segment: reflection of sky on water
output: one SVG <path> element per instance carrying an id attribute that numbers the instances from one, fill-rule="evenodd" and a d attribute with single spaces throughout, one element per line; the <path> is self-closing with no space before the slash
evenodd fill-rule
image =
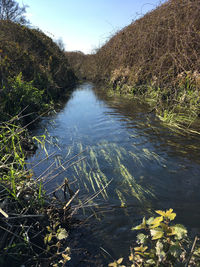
<path id="1" fill-rule="evenodd" d="M 104 245 L 112 241 L 113 253 L 117 253 L 117 243 L 126 242 L 124 249 L 129 248 L 130 227 L 146 212 L 151 208 L 167 209 L 172 207 L 178 213 L 182 223 L 186 223 L 193 227 L 199 227 L 199 217 L 193 211 L 195 206 L 200 203 L 200 196 L 199 192 L 200 186 L 199 143 L 197 138 L 178 134 L 161 125 L 154 115 L 148 113 L 148 107 L 135 101 L 116 97 L 104 99 L 100 94 L 93 92 L 91 84 L 83 84 L 75 91 L 66 105 L 50 123 L 51 118 L 44 119 L 40 128 L 34 134 L 39 135 L 44 133 L 45 127 L 54 145 L 47 145 L 47 149 L 50 155 L 54 151 L 57 159 L 51 170 L 55 169 L 59 161 L 64 162 L 80 152 L 85 151 L 73 160 L 75 161 L 86 156 L 86 158 L 64 171 L 48 184 L 47 191 L 51 193 L 67 176 L 73 190 L 81 189 L 79 196 L 82 202 L 95 192 L 102 191 L 94 201 L 99 204 L 99 208 L 95 209 L 102 223 L 96 225 L 96 231 L 98 238 L 106 240 Z M 36 175 L 40 175 L 55 160 L 55 156 L 50 160 L 46 161 L 34 169 Z M 39 150 L 28 162 L 38 162 L 45 156 L 43 151 Z M 108 187 L 104 188 L 111 179 L 112 181 Z M 85 214 L 90 214 L 92 210 L 88 209 Z M 58 171 L 49 175 L 47 174 L 47 179 Z M 71 161 L 64 166 L 70 166 Z"/>

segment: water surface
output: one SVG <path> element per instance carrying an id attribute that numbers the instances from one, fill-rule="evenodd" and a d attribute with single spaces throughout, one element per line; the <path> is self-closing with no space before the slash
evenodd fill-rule
<path id="1" fill-rule="evenodd" d="M 147 105 L 138 102 L 138 100 L 124 98 L 115 96 L 107 97 L 98 91 L 92 84 L 87 83 L 77 87 L 64 107 L 56 115 L 43 119 L 33 134 L 39 136 L 45 134 L 51 142 L 45 146 L 49 154 L 54 153 L 50 158 L 34 168 L 35 176 L 46 175 L 46 181 L 50 180 L 45 186 L 48 193 L 52 192 L 67 178 L 70 184 L 70 188 L 75 192 L 80 189 L 79 195 L 74 204 L 82 206 L 78 215 L 81 219 L 91 217 L 87 222 L 93 234 L 93 240 L 87 240 L 88 244 L 93 245 L 100 251 L 101 246 L 115 258 L 128 253 L 136 234 L 130 231 L 132 226 L 139 224 L 143 215 L 149 215 L 152 210 L 173 208 L 177 214 L 177 221 L 182 223 L 191 229 L 200 229 L 200 216 L 198 207 L 200 203 L 200 138 L 170 129 L 162 124 L 150 110 Z M 38 149 L 35 155 L 28 159 L 32 166 L 46 157 L 44 150 Z M 99 192 L 95 198 L 88 202 L 95 192 Z M 69 162 L 66 162 L 81 152 L 82 153 Z M 63 163 L 63 169 L 59 168 L 59 163 Z M 74 166 L 70 164 L 78 160 Z M 55 175 L 54 180 L 50 179 Z M 62 197 L 61 193 L 57 192 Z"/>

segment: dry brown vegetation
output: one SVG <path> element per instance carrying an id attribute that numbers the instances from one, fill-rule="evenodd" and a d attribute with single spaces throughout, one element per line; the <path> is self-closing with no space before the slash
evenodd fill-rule
<path id="1" fill-rule="evenodd" d="M 146 84 L 153 80 L 160 86 L 168 84 L 172 85 L 176 80 L 178 74 L 187 71 L 200 71 L 200 36 L 199 32 L 200 28 L 200 2 L 187 0 L 171 0 L 156 9 L 130 25 L 124 29 L 111 39 L 105 46 L 101 48 L 97 54 L 99 70 L 97 75 L 101 78 L 115 75 L 116 70 L 126 68 L 128 80 L 132 85 Z"/>
<path id="2" fill-rule="evenodd" d="M 98 79 L 109 79 L 114 71 L 125 69 L 130 82 L 136 84 L 146 83 L 156 78 L 157 83 L 160 85 L 173 82 L 179 73 L 187 71 L 200 71 L 200 1 L 196 0 L 170 0 L 160 6 L 140 19 L 139 19 L 123 29 L 110 39 L 94 56 L 96 60 L 97 68 L 95 77 Z"/>
<path id="3" fill-rule="evenodd" d="M 97 72 L 96 67 L 96 59 L 94 55 L 90 54 L 86 55 L 83 53 L 79 51 L 75 51 L 77 52 L 67 52 L 65 53 L 67 57 L 69 63 L 72 67 L 74 71 L 76 76 L 80 79 L 82 79 L 93 80 L 96 73 Z"/>
<path id="4" fill-rule="evenodd" d="M 191 113 L 194 119 L 200 116 L 200 18 L 200 0 L 169 0 L 141 18 L 135 21 L 117 33 L 93 55 L 82 55 L 82 60 L 78 67 L 78 57 L 76 57 L 76 64 L 71 60 L 72 67 L 83 76 L 98 82 L 102 82 L 108 84 L 115 90 L 121 93 L 139 94 L 154 100 L 156 110 L 159 106 L 159 112 L 162 116 L 169 112 L 186 112 Z"/>
<path id="5" fill-rule="evenodd" d="M 100 80 L 109 80 L 115 74 L 126 73 L 128 80 L 131 84 L 145 84 L 150 81 L 155 80 L 160 85 L 166 84 L 176 80 L 178 74 L 187 71 L 200 71 L 200 2 L 197 0 L 170 0 L 160 6 L 134 22 L 120 31 L 109 40 L 104 46 L 99 49 L 95 55 L 86 55 L 74 52 L 70 54 L 75 58 L 69 61 L 76 69 L 78 64 L 78 68 L 82 67 L 83 76 L 87 76 L 87 68 L 90 73 L 93 67 L 93 78 Z M 89 58 L 95 59 L 96 67 L 94 62 L 88 63 Z"/>
<path id="6" fill-rule="evenodd" d="M 179 73 L 187 71 L 200 71 L 200 2 L 196 0 L 170 0 L 156 9 L 122 30 L 98 51 L 96 55 L 98 64 L 98 78 L 110 77 L 113 71 L 122 68 L 128 69 L 129 73 L 127 73 L 130 82 L 136 84 L 146 83 L 154 79 L 160 85 L 171 83 L 174 81 Z"/>

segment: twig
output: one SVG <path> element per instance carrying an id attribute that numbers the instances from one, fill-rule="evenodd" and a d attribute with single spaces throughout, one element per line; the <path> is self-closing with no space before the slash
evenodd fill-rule
<path id="1" fill-rule="evenodd" d="M 64 169 L 60 172 L 64 172 L 62 171 L 66 170 L 64 166 L 65 165 L 71 161 L 75 158 L 82 154 L 82 153 L 86 151 L 86 149 L 83 151 L 82 151 L 71 158 L 67 160 L 61 165 L 60 165 L 56 168 L 52 170 L 47 174 L 49 175 L 46 175 L 43 177 L 37 180 L 38 181 L 39 180 L 43 180 L 48 176 L 50 175 L 61 167 Z M 70 166 L 66 167 L 67 168 Z"/>
<path id="2" fill-rule="evenodd" d="M 107 187 L 108 187 L 108 186 L 113 180 L 112 178 L 103 188 L 96 193 L 90 198 L 85 201 L 81 206 L 85 206 L 87 203 L 91 201 L 95 198 Z"/>
<path id="3" fill-rule="evenodd" d="M 25 239 L 20 236 L 5 228 L 0 225 L 0 228 L 5 231 L 11 234 L 12 235 L 13 235 L 18 238 L 24 241 L 24 240 Z M 48 251 L 47 251 L 41 247 L 29 241 L 29 243 L 38 248 L 42 251 L 43 251 L 50 254 L 50 255 L 54 255 Z"/>
<path id="4" fill-rule="evenodd" d="M 44 215 L 18 215 L 20 216 L 11 217 L 7 217 L 8 220 L 17 219 L 29 218 L 40 217 L 44 217 Z"/>
<path id="5" fill-rule="evenodd" d="M 0 212 L 4 217 L 8 218 L 9 217 L 7 213 L 5 212 L 0 208 Z"/>
<path id="6" fill-rule="evenodd" d="M 80 190 L 78 189 L 73 196 L 67 203 L 63 208 L 64 212 L 66 209 L 74 199 L 78 194 Z"/>
<path id="7" fill-rule="evenodd" d="M 57 153 L 55 152 L 52 153 L 44 158 L 44 159 L 41 160 L 36 164 L 31 167 L 32 170 L 36 167 L 42 163 L 46 160 L 55 155 Z M 24 173 L 28 173 L 30 171 L 28 170 Z M 36 178 L 35 181 L 37 180 Z M 27 164 L 28 166 L 28 163 Z"/>
<path id="8" fill-rule="evenodd" d="M 55 175 L 50 178 L 52 179 L 50 179 L 44 183 L 44 185 L 48 184 L 50 182 L 62 173 L 72 166 L 78 163 L 86 158 L 87 157 L 84 157 L 74 162 L 68 166 L 63 170 L 62 170 Z"/>
<path id="9" fill-rule="evenodd" d="M 188 267 L 191 259 L 194 252 L 194 251 L 196 244 L 196 243 L 198 239 L 198 237 L 196 236 L 193 243 L 190 253 L 190 254 L 187 261 L 185 265 L 185 267 Z"/>
<path id="10" fill-rule="evenodd" d="M 114 262 L 115 260 L 110 253 L 106 251 L 103 247 L 100 247 L 100 249 L 106 253 Z"/>

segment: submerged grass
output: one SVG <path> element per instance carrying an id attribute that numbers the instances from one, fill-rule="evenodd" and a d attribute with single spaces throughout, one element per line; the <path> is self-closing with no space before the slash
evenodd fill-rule
<path id="1" fill-rule="evenodd" d="M 139 166 L 140 167 L 147 161 L 152 161 L 159 165 L 163 166 L 163 159 L 154 152 L 152 152 L 147 149 L 137 149 L 130 146 L 130 150 L 127 150 L 121 146 L 115 143 L 111 143 L 102 140 L 102 141 L 94 146 L 91 146 L 86 149 L 86 156 L 85 160 L 78 162 L 70 171 L 67 175 L 74 177 L 79 177 L 74 187 L 79 189 L 83 192 L 94 194 L 99 192 L 99 200 L 107 201 L 108 200 L 113 199 L 115 204 L 117 199 L 120 203 L 119 206 L 125 207 L 130 200 L 131 195 L 135 201 L 142 203 L 148 199 L 149 197 L 154 198 L 155 196 L 151 189 L 146 188 L 137 173 L 135 178 L 134 175 L 134 167 L 137 171 Z M 78 153 L 84 151 L 82 143 L 77 143 L 75 150 Z M 112 188 L 107 187 L 107 184 L 113 179 L 113 184 Z"/>
<path id="2" fill-rule="evenodd" d="M 146 148 L 142 149 L 137 148 L 132 143 L 127 150 L 119 144 L 102 140 L 98 144 L 89 147 L 85 151 L 82 142 L 72 145 L 65 149 L 66 154 L 61 158 L 60 153 L 61 149 L 58 144 L 54 144 L 58 150 L 58 155 L 51 163 L 47 169 L 34 179 L 31 170 L 27 171 L 26 156 L 22 143 L 27 141 L 25 129 L 12 122 L 1 123 L 1 135 L 2 139 L 0 143 L 1 154 L 0 171 L 0 182 L 2 189 L 2 196 L 0 191 L 0 204 L 6 203 L 1 209 L 2 218 L 0 218 L 1 234 L 5 236 L 5 242 L 1 245 L 3 252 L 0 256 L 3 263 L 7 260 L 11 262 L 15 262 L 16 252 L 21 256 L 16 259 L 23 263 L 38 262 L 42 258 L 51 265 L 58 259 L 62 261 L 69 260 L 70 256 L 70 251 L 66 244 L 67 232 L 70 227 L 70 223 L 72 215 L 77 209 L 89 207 L 97 217 L 98 211 L 92 207 L 98 207 L 96 199 L 99 197 L 101 201 L 107 200 L 111 197 L 114 198 L 114 205 L 121 208 L 128 206 L 130 200 L 139 203 L 144 203 L 149 197 L 155 197 L 152 190 L 145 187 L 138 174 L 134 174 L 134 170 L 149 161 L 153 161 L 159 164 L 162 163 L 162 158 L 158 155 Z M 45 150 L 44 141 L 46 141 L 45 135 L 34 138 L 40 145 L 44 154 L 46 154 L 46 159 L 50 159 L 56 156 L 52 153 L 48 155 L 48 149 Z M 87 192 L 76 202 L 76 206 L 71 207 L 71 202 L 83 187 Z M 52 188 L 49 192 L 45 192 L 43 186 L 51 184 L 53 180 L 58 182 L 60 186 Z M 114 191 L 108 187 L 111 180 L 114 184 Z M 73 193 L 70 188 L 73 183 L 76 189 Z M 22 244 L 17 252 L 18 247 L 18 243 Z M 29 254 L 29 258 L 24 257 L 25 254 Z M 82 157 L 83 151 L 87 157 Z M 8 166 L 4 171 L 2 166 Z M 10 171 L 10 167 L 13 167 L 13 172 Z M 93 195 L 88 199 L 89 193 Z M 13 213 L 14 208 L 16 210 L 14 215 Z M 8 215 L 7 219 L 4 214 Z M 72 156 L 77 152 L 76 156 Z M 70 168 L 70 172 L 66 171 Z M 70 176 L 70 180 L 66 179 Z M 63 182 L 60 181 L 62 177 Z"/>

